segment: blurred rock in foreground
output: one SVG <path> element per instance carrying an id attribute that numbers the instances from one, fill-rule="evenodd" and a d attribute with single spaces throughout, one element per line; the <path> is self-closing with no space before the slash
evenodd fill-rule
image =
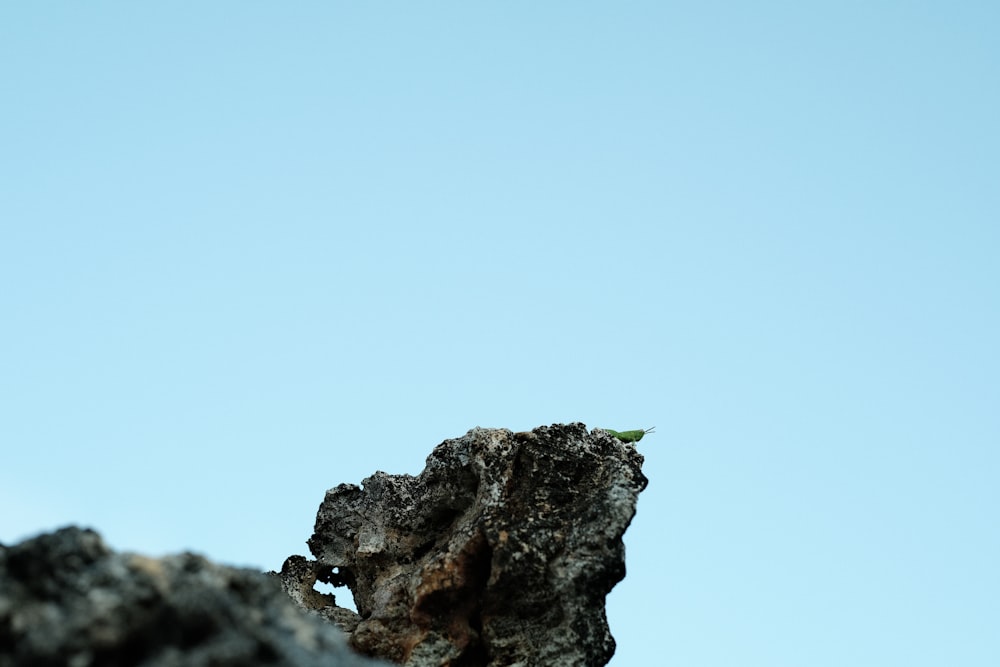
<path id="1" fill-rule="evenodd" d="M 590 433 L 580 423 L 537 428 L 531 432 L 476 428 L 433 449 L 420 476 L 376 473 L 358 485 L 342 484 L 326 492 L 309 545 L 315 561 L 292 555 L 280 574 L 287 591 L 301 606 L 317 611 L 349 632 L 352 645 L 366 653 L 413 667 L 434 666 L 603 666 L 616 649 L 605 616 L 605 596 L 625 575 L 623 535 L 634 515 L 637 498 L 648 482 L 640 470 L 644 459 L 632 443 L 623 443 L 598 428 Z M 332 597 L 313 590 L 316 580 L 350 587 L 359 613 L 336 606 Z"/>
<path id="2" fill-rule="evenodd" d="M 0 667 L 116 667 L 120 666 L 177 667 L 272 665 L 304 667 L 383 665 L 355 653 L 346 644 L 342 632 L 316 616 L 304 613 L 287 598 L 277 580 L 262 573 L 216 565 L 196 555 L 185 554 L 157 559 L 111 551 L 94 531 L 70 527 L 7 547 L 0 546 Z"/>

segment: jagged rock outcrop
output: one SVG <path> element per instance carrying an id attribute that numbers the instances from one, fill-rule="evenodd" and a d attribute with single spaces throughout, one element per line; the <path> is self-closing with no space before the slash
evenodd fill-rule
<path id="1" fill-rule="evenodd" d="M 318 513 L 314 533 L 308 542 L 314 561 L 296 555 L 287 560 L 281 575 L 286 589 L 299 604 L 322 613 L 350 633 L 350 643 L 363 652 L 413 667 L 436 666 L 604 666 L 616 648 L 605 618 L 605 596 L 625 574 L 623 535 L 634 515 L 637 498 L 648 482 L 641 471 L 643 458 L 632 443 L 623 443 L 599 428 L 589 433 L 583 423 L 536 428 L 529 432 L 476 428 L 435 448 L 419 476 L 376 473 L 358 486 L 344 483 L 328 491 Z M 316 579 L 351 588 L 359 614 L 335 606 L 331 599 L 312 590 Z"/>
<path id="2" fill-rule="evenodd" d="M 199 556 L 186 554 L 156 559 L 111 551 L 94 531 L 70 527 L 7 547 L 0 546 L 0 667 L 125 667 L 219 667 L 257 665 L 309 667 L 357 667 L 385 664 L 351 652 L 340 630 L 295 606 L 282 591 L 279 580 L 262 573 L 216 565 Z"/>

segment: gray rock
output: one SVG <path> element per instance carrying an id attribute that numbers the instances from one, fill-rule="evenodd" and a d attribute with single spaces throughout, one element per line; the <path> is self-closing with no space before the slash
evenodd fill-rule
<path id="1" fill-rule="evenodd" d="M 197 555 L 185 554 L 156 559 L 111 551 L 94 531 L 71 527 L 0 549 L 0 667 L 109 667 L 139 665 L 146 667 L 218 667 L 254 665 L 309 666 L 355 666 L 385 664 L 356 654 L 348 647 L 340 630 L 295 606 L 282 591 L 279 580 L 259 572 L 216 565 Z"/>
<path id="2" fill-rule="evenodd" d="M 605 618 L 605 596 L 625 575 L 623 535 L 634 515 L 637 498 L 648 482 L 640 470 L 644 459 L 633 444 L 621 442 L 599 428 L 590 433 L 579 422 L 514 433 L 505 429 L 473 429 L 461 438 L 445 441 L 433 450 L 419 476 L 376 473 L 358 486 L 344 483 L 328 491 L 320 507 L 309 547 L 316 561 L 293 555 L 285 564 L 281 575 L 285 588 L 298 604 L 323 614 L 350 633 L 350 643 L 365 653 L 410 666 L 599 666 L 608 663 L 616 647 Z M 359 613 L 337 607 L 330 596 L 319 595 L 313 588 L 316 580 L 350 587 Z"/>

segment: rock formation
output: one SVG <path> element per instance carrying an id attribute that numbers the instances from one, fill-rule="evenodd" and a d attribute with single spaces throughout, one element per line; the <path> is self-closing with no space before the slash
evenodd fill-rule
<path id="1" fill-rule="evenodd" d="M 221 566 L 189 553 L 157 559 L 111 551 L 94 531 L 71 527 L 0 549 L 0 667 L 218 667 L 254 665 L 358 667 L 386 663 L 354 653 L 347 643 L 364 653 L 414 667 L 566 667 L 606 665 L 615 650 L 604 612 L 605 595 L 625 576 L 623 534 L 634 515 L 637 496 L 646 485 L 637 448 L 597 428 L 589 434 L 582 423 L 538 428 L 530 432 L 478 428 L 434 448 L 420 476 L 375 473 L 360 486 L 343 484 L 327 492 L 308 543 L 315 560 L 292 555 L 278 576 Z M 314 590 L 317 580 L 350 587 L 359 613 L 337 606 L 334 596 Z"/>
<path id="2" fill-rule="evenodd" d="M 643 458 L 632 443 L 623 443 L 599 428 L 589 433 L 583 423 L 537 428 L 530 432 L 475 428 L 459 439 L 447 440 L 434 449 L 419 476 L 374 473 L 362 485 L 342 484 L 327 492 L 308 543 L 315 560 L 294 555 L 285 562 L 281 575 L 285 588 L 298 603 L 334 621 L 350 634 L 350 643 L 364 653 L 414 667 L 435 666 L 604 666 L 616 648 L 605 618 L 604 597 L 625 574 L 623 535 L 634 515 L 637 498 L 648 482 L 641 471 Z M 336 606 L 331 596 L 313 590 L 317 580 L 350 587 L 359 613 Z"/>
<path id="3" fill-rule="evenodd" d="M 358 667 L 385 663 L 359 656 L 346 645 L 342 632 L 323 620 L 298 609 L 282 591 L 278 580 L 263 573 L 215 565 L 196 555 L 185 554 L 158 559 L 111 552 L 96 532 L 70 527 L 7 547 L 0 546 L 0 667 L 120 667 L 138 665 L 150 667 L 217 667 L 257 665 Z"/>

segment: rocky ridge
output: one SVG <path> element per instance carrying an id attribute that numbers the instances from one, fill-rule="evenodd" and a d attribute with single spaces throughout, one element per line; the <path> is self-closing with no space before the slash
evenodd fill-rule
<path id="1" fill-rule="evenodd" d="M 140 665 L 146 667 L 233 667 L 251 665 L 310 667 L 366 667 L 385 663 L 360 656 L 348 647 L 342 632 L 325 621 L 302 611 L 283 593 L 276 578 L 259 572 L 217 565 L 195 554 L 183 554 L 156 559 L 110 550 L 95 531 L 69 527 L 0 549 L 0 667 L 110 667 Z"/>

